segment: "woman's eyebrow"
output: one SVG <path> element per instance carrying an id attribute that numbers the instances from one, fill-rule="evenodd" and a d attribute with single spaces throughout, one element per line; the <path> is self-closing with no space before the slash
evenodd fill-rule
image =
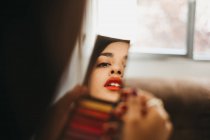
<path id="1" fill-rule="evenodd" d="M 108 52 L 104 52 L 106 53 L 101 53 L 100 56 L 114 57 L 113 56 L 113 54 Z"/>
<path id="2" fill-rule="evenodd" d="M 113 57 L 113 53 L 107 52 L 103 53 L 101 53 L 100 56 Z M 128 55 L 124 56 L 124 59 L 127 60 L 128 56 L 126 56 Z"/>

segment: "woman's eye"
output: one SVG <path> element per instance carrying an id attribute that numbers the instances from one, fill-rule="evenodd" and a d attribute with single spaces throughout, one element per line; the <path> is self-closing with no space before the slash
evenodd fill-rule
<path id="1" fill-rule="evenodd" d="M 104 63 L 106 62 L 102 63 L 101 63 L 96 66 L 98 67 L 102 67 L 103 68 L 107 67 L 111 65 L 110 63 Z"/>

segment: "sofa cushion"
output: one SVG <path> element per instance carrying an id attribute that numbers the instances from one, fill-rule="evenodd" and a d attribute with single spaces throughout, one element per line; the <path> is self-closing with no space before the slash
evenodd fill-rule
<path id="1" fill-rule="evenodd" d="M 128 86 L 140 88 L 144 90 L 148 91 L 152 93 L 163 100 L 165 108 L 169 112 L 172 122 L 174 126 L 174 131 L 172 135 L 171 140 L 210 140 L 210 80 L 196 79 L 179 79 L 147 78 L 132 78 L 126 80 L 126 85 Z"/>

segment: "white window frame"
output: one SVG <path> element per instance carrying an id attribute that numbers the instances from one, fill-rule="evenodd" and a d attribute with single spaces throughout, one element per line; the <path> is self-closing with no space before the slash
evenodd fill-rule
<path id="1" fill-rule="evenodd" d="M 184 53 L 180 53 L 178 50 L 174 52 L 168 53 L 167 49 L 163 48 L 164 49 L 157 51 L 161 53 L 156 53 L 156 51 L 150 51 L 153 49 L 148 49 L 142 48 L 144 49 L 140 50 L 139 49 L 134 47 L 132 52 L 134 52 L 138 54 L 147 54 L 162 55 L 170 56 L 170 55 L 174 57 L 175 56 L 180 57 L 185 57 L 190 59 L 195 60 L 193 54 L 194 56 L 193 50 L 194 52 L 194 48 L 193 44 L 194 40 L 195 16 L 196 4 L 196 0 L 188 0 L 188 13 L 187 28 L 186 46 L 186 52 Z M 94 5 L 93 9 L 94 7 L 93 13 L 99 13 L 97 12 L 98 8 L 98 2 L 100 1 L 96 1 L 92 0 L 92 4 Z M 97 28 L 98 16 L 97 14 L 94 14 L 92 18 L 94 26 Z M 94 34 L 97 34 L 97 29 L 95 29 L 94 32 Z M 138 2 L 138 0 L 135 1 Z M 205 59 L 203 59 L 201 60 L 205 60 Z"/>

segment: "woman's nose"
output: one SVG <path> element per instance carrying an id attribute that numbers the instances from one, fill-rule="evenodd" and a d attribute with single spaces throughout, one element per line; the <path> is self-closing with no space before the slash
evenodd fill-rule
<path id="1" fill-rule="evenodd" d="M 111 75 L 115 74 L 118 75 L 122 76 L 122 69 L 121 68 L 117 66 L 113 66 L 111 70 Z"/>

